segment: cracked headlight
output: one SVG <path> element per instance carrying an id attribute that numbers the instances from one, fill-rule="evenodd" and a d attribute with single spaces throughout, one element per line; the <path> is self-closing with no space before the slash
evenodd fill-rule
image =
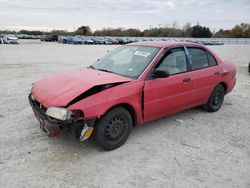
<path id="1" fill-rule="evenodd" d="M 49 107 L 46 111 L 46 115 L 47 115 L 53 118 L 60 120 L 69 120 L 71 118 L 72 114 L 73 113 L 65 108 L 61 107 Z"/>

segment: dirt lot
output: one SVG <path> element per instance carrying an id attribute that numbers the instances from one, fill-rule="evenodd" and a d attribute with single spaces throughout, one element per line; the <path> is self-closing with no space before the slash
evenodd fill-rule
<path id="1" fill-rule="evenodd" d="M 247 72 L 247 65 L 250 60 L 250 46 L 225 45 L 210 47 L 223 59 L 231 60 L 237 67 L 237 85 L 233 92 L 226 96 L 222 109 L 215 113 L 207 113 L 198 108 L 192 109 L 145 125 L 141 127 L 135 127 L 125 145 L 111 152 L 106 152 L 97 147 L 91 140 L 83 143 L 76 142 L 70 133 L 56 139 L 49 138 L 45 133 L 41 131 L 27 100 L 33 82 L 55 72 L 83 67 L 94 62 L 117 46 L 76 46 L 30 41 L 23 42 L 19 45 L 0 45 L 0 127 L 0 187 L 144 187 L 158 187 L 189 188 L 203 187 L 220 188 L 225 187 L 250 188 L 250 76 Z"/>

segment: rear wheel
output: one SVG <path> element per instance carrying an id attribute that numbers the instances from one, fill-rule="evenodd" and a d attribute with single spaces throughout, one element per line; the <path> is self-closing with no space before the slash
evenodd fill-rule
<path id="1" fill-rule="evenodd" d="M 203 104 L 203 109 L 205 109 L 205 110 L 210 112 L 214 112 L 220 109 L 221 106 L 224 100 L 225 90 L 223 86 L 219 84 L 214 90 L 210 96 L 209 100 L 208 101 L 204 106 Z"/>
<path id="2" fill-rule="evenodd" d="M 248 71 L 250 74 L 250 63 L 249 61 L 248 67 Z"/>
<path id="3" fill-rule="evenodd" d="M 117 148 L 124 144 L 128 137 L 131 131 L 132 127 L 132 119 L 130 114 L 125 108 L 121 107 L 117 107 L 117 108 L 112 109 L 105 114 L 101 119 L 97 121 L 94 130 L 94 139 L 97 144 L 106 150 L 112 150 Z"/>

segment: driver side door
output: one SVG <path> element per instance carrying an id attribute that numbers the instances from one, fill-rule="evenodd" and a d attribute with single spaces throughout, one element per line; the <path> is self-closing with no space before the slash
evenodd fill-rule
<path id="1" fill-rule="evenodd" d="M 188 59 L 186 55 L 184 47 L 176 47 L 168 50 L 161 59 L 156 65 L 151 72 L 147 80 L 145 80 L 144 91 L 144 122 L 157 119 L 176 112 L 181 111 L 188 108 L 192 105 L 192 98 L 193 80 L 192 73 L 188 71 Z M 155 68 L 160 69 L 167 70 L 169 74 L 169 77 L 163 78 L 154 78 L 153 71 Z"/>

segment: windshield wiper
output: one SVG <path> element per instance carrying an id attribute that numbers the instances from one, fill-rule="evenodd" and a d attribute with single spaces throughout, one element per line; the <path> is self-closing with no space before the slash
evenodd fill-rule
<path id="1" fill-rule="evenodd" d="M 94 68 L 91 64 L 88 68 L 95 69 L 95 66 Z"/>
<path id="2" fill-rule="evenodd" d="M 106 69 L 97 69 L 91 65 L 87 68 L 89 68 L 101 71 L 112 73 L 115 73 L 111 71 Z"/>
<path id="3" fill-rule="evenodd" d="M 97 70 L 106 72 L 113 73 L 115 73 L 111 71 L 106 69 L 97 69 Z"/>

